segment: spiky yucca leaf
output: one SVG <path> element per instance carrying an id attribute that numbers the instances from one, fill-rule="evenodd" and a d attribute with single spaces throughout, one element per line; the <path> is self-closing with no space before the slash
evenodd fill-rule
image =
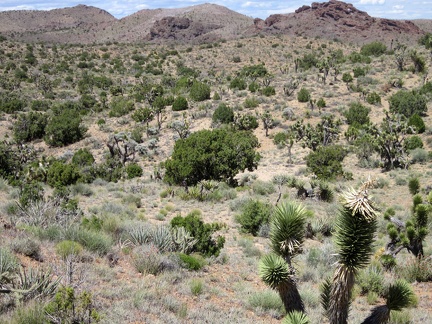
<path id="1" fill-rule="evenodd" d="M 392 311 L 399 311 L 403 308 L 410 306 L 412 303 L 415 295 L 410 284 L 404 280 L 397 280 L 394 284 L 390 285 L 385 295 L 386 301 L 386 306 Z"/>
<path id="2" fill-rule="evenodd" d="M 356 271 L 365 266 L 369 263 L 370 257 L 373 251 L 373 246 L 372 245 L 376 228 L 376 219 L 366 219 L 362 217 L 356 217 L 349 208 L 344 207 L 341 211 L 336 224 L 336 230 L 335 241 L 339 249 L 339 263 L 344 265 L 349 268 Z"/>
<path id="3" fill-rule="evenodd" d="M 363 218 L 367 220 L 373 220 L 377 217 L 377 213 L 369 196 L 367 190 L 375 185 L 375 180 L 368 179 L 358 190 L 351 188 L 347 189 L 341 196 L 342 204 L 347 208 L 352 211 L 352 214 Z"/>
<path id="4" fill-rule="evenodd" d="M 320 302 L 324 310 L 324 314 L 328 317 L 328 313 L 330 308 L 331 297 L 332 285 L 332 281 L 330 277 L 329 277 L 321 284 L 320 288 L 321 292 L 320 298 Z"/>
<path id="5" fill-rule="evenodd" d="M 282 324 L 308 324 L 311 322 L 310 321 L 307 315 L 303 312 L 297 311 L 292 311 L 294 312 L 289 312 L 284 319 L 283 318 Z"/>
<path id="6" fill-rule="evenodd" d="M 291 279 L 291 273 L 289 268 L 285 260 L 281 256 L 274 254 L 268 254 L 261 258 L 259 265 L 259 275 L 262 280 L 269 286 L 275 290 L 281 283 Z"/>
<path id="7" fill-rule="evenodd" d="M 307 211 L 302 205 L 294 202 L 287 202 L 289 203 L 284 203 L 277 207 L 274 212 L 270 221 L 270 238 L 273 252 L 282 256 L 290 258 L 301 252 L 301 246 L 304 240 Z"/>

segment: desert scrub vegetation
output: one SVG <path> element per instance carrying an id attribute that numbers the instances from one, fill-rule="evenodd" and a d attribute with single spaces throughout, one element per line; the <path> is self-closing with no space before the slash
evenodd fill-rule
<path id="1" fill-rule="evenodd" d="M 349 321 L 363 322 L 373 308 L 387 320 L 390 308 L 390 321 L 429 323 L 432 316 L 425 301 L 430 290 L 430 84 L 424 76 L 430 74 L 429 49 L 411 44 L 401 67 L 394 54 L 402 49 L 396 46 L 390 51 L 385 42 L 361 46 L 335 41 L 278 35 L 229 40 L 199 45 L 91 44 L 91 45 L 26 44 L 7 40 L 0 42 L 0 190 L 3 268 L 1 285 L 15 291 L 29 289 L 22 284 L 36 282 L 53 288 L 38 301 L 1 293 L 0 316 L 7 321 L 24 322 L 33 316 L 43 322 L 48 311 L 53 320 L 68 321 L 71 315 L 66 309 L 72 305 L 88 314 L 95 311 L 92 321 L 135 322 L 277 322 L 309 319 L 309 323 L 331 321 L 325 318 L 341 306 L 343 300 L 334 287 L 352 265 L 337 257 L 349 252 L 343 249 L 339 211 L 347 207 L 340 204 L 339 195 L 369 175 L 380 179 L 380 185 L 367 193 L 376 196 L 377 206 L 384 214 L 378 217 L 372 248 L 367 247 L 363 263 L 354 276 L 351 294 L 355 299 L 347 316 Z M 305 206 L 300 231 L 294 240 L 276 235 L 274 218 L 286 206 Z M 329 277 L 329 301 L 341 300 L 340 306 L 330 303 L 329 312 L 322 312 L 317 287 Z M 300 311 L 286 311 L 286 289 L 293 282 L 304 305 L 297 305 Z M 393 311 L 407 305 L 412 291 L 401 279 L 422 282 L 414 288 L 419 297 L 417 311 Z M 284 278 L 278 285 L 267 275 L 269 286 L 258 278 L 271 264 Z M 277 240 L 285 239 L 284 251 L 274 251 Z M 393 299 L 396 291 L 403 303 L 395 304 Z M 29 266 L 37 268 L 30 279 Z M 75 269 L 70 277 L 64 268 Z"/>

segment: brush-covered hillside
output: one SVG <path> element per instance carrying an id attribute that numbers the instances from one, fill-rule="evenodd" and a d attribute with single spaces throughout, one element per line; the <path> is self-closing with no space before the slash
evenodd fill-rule
<path id="1" fill-rule="evenodd" d="M 130 44 L 107 41 L 100 44 L 75 45 L 18 42 L 4 35 L 0 42 L 0 317 L 2 323 L 280 323 L 363 323 L 427 323 L 432 321 L 431 151 L 432 133 L 431 35 L 424 35 L 415 45 L 370 41 L 362 45 L 305 36 L 264 35 L 196 44 Z"/>

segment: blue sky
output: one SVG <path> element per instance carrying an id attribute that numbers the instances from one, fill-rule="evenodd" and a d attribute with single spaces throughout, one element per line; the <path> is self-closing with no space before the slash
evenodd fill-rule
<path id="1" fill-rule="evenodd" d="M 265 18 L 272 14 L 281 13 L 287 13 L 291 12 L 305 4 L 310 5 L 313 0 L 273 1 L 233 1 L 229 0 L 225 1 L 219 0 L 212 1 L 186 0 L 173 0 L 169 1 L 161 0 L 156 1 L 130 0 L 116 1 L 118 0 L 66 0 L 62 1 L 58 0 L 0 0 L 0 11 L 9 10 L 48 10 L 57 8 L 70 7 L 80 4 L 98 7 L 107 11 L 118 18 L 126 16 L 143 9 L 168 8 L 184 7 L 209 2 L 225 6 L 233 10 L 255 18 L 256 17 Z M 416 19 L 421 18 L 432 19 L 432 0 L 353 0 L 345 2 L 351 3 L 358 9 L 368 12 L 371 16 L 395 19 Z M 315 0 L 318 2 L 323 2 L 323 0 Z"/>

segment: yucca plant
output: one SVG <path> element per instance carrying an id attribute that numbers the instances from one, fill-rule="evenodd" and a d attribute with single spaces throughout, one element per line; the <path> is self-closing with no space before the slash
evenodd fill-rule
<path id="1" fill-rule="evenodd" d="M 386 301 L 385 305 L 378 306 L 373 309 L 369 317 L 364 320 L 362 324 L 383 324 L 388 323 L 390 319 L 390 315 L 392 311 L 399 311 L 406 307 L 410 306 L 414 299 L 414 293 L 410 285 L 406 281 L 402 280 L 398 280 L 393 284 L 389 286 L 384 295 Z"/>
<path id="2" fill-rule="evenodd" d="M 277 290 L 282 300 L 287 313 L 294 311 L 304 312 L 304 306 L 297 287 L 297 283 L 295 277 L 295 270 L 292 264 L 292 259 L 301 252 L 305 234 L 306 219 L 308 212 L 302 205 L 292 202 L 284 203 L 275 208 L 274 212 L 270 219 L 270 240 L 273 253 L 265 256 L 260 260 L 259 269 L 259 274 L 263 281 L 272 288 Z"/>
<path id="3" fill-rule="evenodd" d="M 302 312 L 294 311 L 289 313 L 288 313 L 284 319 L 283 318 L 282 324 L 308 324 L 311 322 L 310 321 L 306 314 Z"/>
<path id="4" fill-rule="evenodd" d="M 368 196 L 367 190 L 374 182 L 368 181 L 357 191 L 351 189 L 342 195 L 342 208 L 336 223 L 335 242 L 339 250 L 338 255 L 339 259 L 337 268 L 334 274 L 329 293 L 327 288 L 327 295 L 323 294 L 322 298 L 323 304 L 327 304 L 326 314 L 332 324 L 343 324 L 347 323 L 352 290 L 358 271 L 366 266 L 369 262 L 372 251 L 372 245 L 376 228 L 376 212 Z"/>

